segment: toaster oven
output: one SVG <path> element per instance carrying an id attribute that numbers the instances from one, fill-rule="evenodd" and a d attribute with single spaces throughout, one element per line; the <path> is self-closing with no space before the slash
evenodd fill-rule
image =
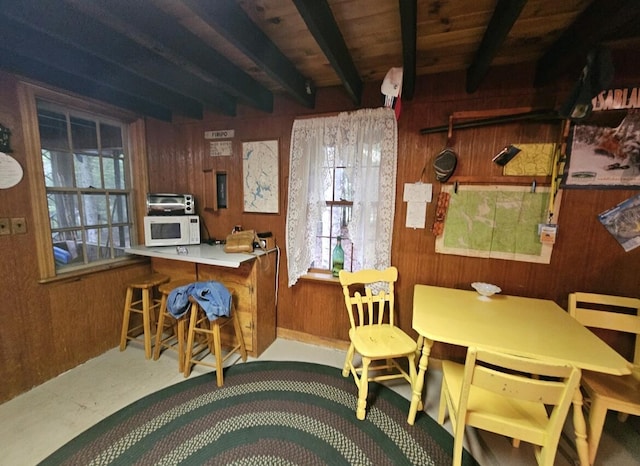
<path id="1" fill-rule="evenodd" d="M 189 194 L 161 193 L 147 193 L 147 216 L 172 215 L 195 215 L 195 204 L 193 195 Z"/>

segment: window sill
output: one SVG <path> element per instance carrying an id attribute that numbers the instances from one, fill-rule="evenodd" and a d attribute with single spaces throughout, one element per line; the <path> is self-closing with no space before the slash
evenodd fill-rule
<path id="1" fill-rule="evenodd" d="M 309 272 L 301 277 L 300 276 L 300 280 L 311 281 L 315 282 L 328 283 L 332 283 L 339 284 L 339 277 L 334 277 L 331 273 L 327 271 L 328 272 Z"/>
<path id="2" fill-rule="evenodd" d="M 47 284 L 57 282 L 79 280 L 84 276 L 91 274 L 102 272 L 122 267 L 125 267 L 145 262 L 149 262 L 147 258 L 142 258 L 135 257 L 131 258 L 124 258 L 120 260 L 92 267 L 88 267 L 66 272 L 61 272 L 57 275 L 55 277 L 45 278 L 38 280 L 38 284 Z"/>

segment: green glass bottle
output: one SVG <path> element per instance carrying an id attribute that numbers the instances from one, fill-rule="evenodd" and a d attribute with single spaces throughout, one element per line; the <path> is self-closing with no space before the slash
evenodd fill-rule
<path id="1" fill-rule="evenodd" d="M 342 271 L 344 264 L 344 251 L 341 245 L 341 238 L 339 235 L 337 238 L 337 243 L 333 251 L 332 256 L 332 275 L 337 278 L 341 269 Z"/>

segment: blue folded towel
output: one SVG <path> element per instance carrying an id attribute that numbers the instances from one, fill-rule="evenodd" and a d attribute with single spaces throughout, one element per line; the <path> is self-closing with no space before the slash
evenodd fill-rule
<path id="1" fill-rule="evenodd" d="M 230 314 L 232 299 L 231 294 L 224 285 L 216 281 L 204 281 L 202 282 L 196 282 L 176 288 L 169 293 L 167 300 L 167 310 L 173 317 L 178 318 L 182 317 L 189 309 L 189 297 L 191 296 L 195 299 L 205 312 L 209 320 L 214 320 L 220 316 L 228 317 Z"/>

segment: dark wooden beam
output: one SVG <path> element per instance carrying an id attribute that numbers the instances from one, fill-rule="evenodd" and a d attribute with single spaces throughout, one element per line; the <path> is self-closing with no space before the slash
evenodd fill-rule
<path id="1" fill-rule="evenodd" d="M 73 75 L 121 92 L 166 108 L 170 108 L 191 118 L 202 119 L 203 115 L 203 109 L 200 103 L 142 78 L 110 63 L 100 59 L 80 49 L 75 48 L 41 32 L 30 28 L 9 18 L 0 16 L 3 25 L 0 29 L 0 42 L 15 53 L 34 60 Z"/>
<path id="2" fill-rule="evenodd" d="M 416 47 L 417 25 L 417 0 L 399 0 L 399 6 L 402 38 L 403 58 L 403 84 L 401 96 L 403 100 L 411 100 L 414 96 L 416 76 Z"/>
<path id="3" fill-rule="evenodd" d="M 617 38 L 617 31 L 627 31 L 631 28 L 637 32 L 640 19 L 640 0 L 594 0 L 576 19 L 552 45 L 540 59 L 537 63 L 534 84 L 537 88 L 551 83 L 558 77 L 573 73 L 577 79 L 586 63 L 587 54 L 592 48 L 606 41 Z"/>
<path id="4" fill-rule="evenodd" d="M 311 82 L 297 71 L 294 65 L 259 28 L 255 25 L 235 0 L 182 0 L 183 3 L 196 13 L 210 26 L 257 64 L 261 69 L 282 86 L 293 97 L 304 106 L 312 109 L 315 105 L 315 92 Z"/>
<path id="5" fill-rule="evenodd" d="M 74 5 L 82 11 L 140 44 L 202 79 L 211 83 L 243 101 L 247 104 L 265 112 L 273 112 L 273 93 L 266 88 L 225 57 L 203 42 L 200 38 L 176 21 L 176 18 L 157 8 L 149 1 L 141 2 L 126 0 L 103 0 L 91 2 L 73 0 Z"/>
<path id="6" fill-rule="evenodd" d="M 13 47 L 7 48 L 5 43 L 0 43 L 0 68 L 6 71 L 38 81 L 45 83 L 52 86 L 131 111 L 137 114 L 168 122 L 172 122 L 172 113 L 170 109 L 120 91 L 108 86 L 70 73 L 50 66 L 31 57 L 18 54 Z"/>
<path id="7" fill-rule="evenodd" d="M 482 40 L 471 64 L 467 70 L 466 79 L 466 92 L 471 93 L 475 92 L 486 75 L 495 55 L 501 46 L 515 22 L 518 18 L 527 0 L 498 0 L 495 8 Z"/>
<path id="8" fill-rule="evenodd" d="M 356 105 L 360 105 L 362 96 L 363 84 L 331 10 L 326 0 L 293 0 L 299 12 L 316 41 L 341 80 L 347 92 Z"/>
<path id="9" fill-rule="evenodd" d="M 101 23 L 75 9 L 61 0 L 48 0 L 44 2 L 36 0 L 21 0 L 21 2 L 9 2 L 1 9 L 2 14 L 20 23 L 41 31 L 66 43 L 112 63 L 150 81 L 191 99 L 201 102 L 203 106 L 213 111 L 233 116 L 236 110 L 236 100 L 231 96 L 216 89 L 209 83 L 181 68 Z"/>

